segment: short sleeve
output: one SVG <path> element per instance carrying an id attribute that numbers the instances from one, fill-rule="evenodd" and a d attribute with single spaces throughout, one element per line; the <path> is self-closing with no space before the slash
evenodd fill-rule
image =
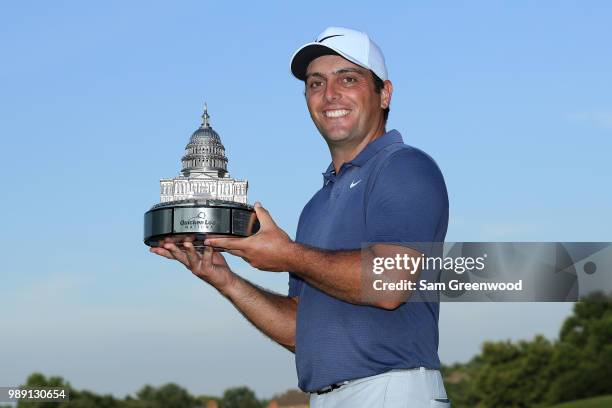
<path id="1" fill-rule="evenodd" d="M 304 281 L 296 275 L 292 273 L 289 273 L 289 285 L 288 296 L 291 297 L 296 297 L 300 295 Z"/>
<path id="2" fill-rule="evenodd" d="M 433 159 L 423 152 L 414 148 L 405 148 L 392 153 L 381 167 L 370 187 L 366 200 L 366 238 L 369 243 L 380 242 L 440 242 L 444 240 L 448 223 L 448 198 L 445 183 L 441 172 Z"/>

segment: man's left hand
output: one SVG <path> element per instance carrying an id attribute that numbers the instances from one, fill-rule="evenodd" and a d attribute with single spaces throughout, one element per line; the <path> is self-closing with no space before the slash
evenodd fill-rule
<path id="1" fill-rule="evenodd" d="M 270 215 L 268 211 L 257 202 L 254 206 L 255 211 L 260 224 L 260 228 L 258 232 L 250 237 L 242 238 L 210 238 L 205 241 L 205 244 L 222 249 L 231 254 L 242 258 L 252 266 L 258 269 L 262 270 L 278 272 L 287 271 L 288 260 L 293 256 L 293 249 L 294 243 L 286 233 L 280 228 L 276 224 Z"/>

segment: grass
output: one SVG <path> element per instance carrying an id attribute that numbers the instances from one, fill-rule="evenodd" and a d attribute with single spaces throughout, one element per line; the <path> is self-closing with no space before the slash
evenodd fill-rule
<path id="1" fill-rule="evenodd" d="M 560 404 L 549 407 L 550 408 L 608 408 L 612 407 L 612 395 L 607 396 L 603 396 L 573 401 Z"/>

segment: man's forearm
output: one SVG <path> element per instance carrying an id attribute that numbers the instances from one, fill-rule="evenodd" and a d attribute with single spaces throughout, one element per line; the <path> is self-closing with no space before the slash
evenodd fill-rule
<path id="1" fill-rule="evenodd" d="M 264 334 L 291 351 L 295 352 L 295 339 L 297 299 L 269 292 L 236 275 L 232 284 L 220 291 L 240 312 L 249 321 Z"/>
<path id="2" fill-rule="evenodd" d="M 361 303 L 361 251 L 357 250 L 337 251 L 327 251 L 309 247 L 298 243 L 292 243 L 291 254 L 288 258 L 288 270 L 296 274 L 313 286 L 334 297 L 353 303 Z"/>
<path id="3" fill-rule="evenodd" d="M 291 243 L 287 260 L 287 270 L 296 274 L 313 286 L 334 297 L 352 303 L 370 305 L 387 309 L 394 309 L 404 302 L 410 294 L 403 291 L 372 293 L 372 281 L 374 277 L 371 268 L 373 258 L 379 256 L 394 256 L 399 253 L 407 253 L 411 256 L 419 256 L 419 253 L 409 248 L 395 245 L 377 245 L 359 250 L 328 251 L 310 247 L 296 243 Z M 392 281 L 399 282 L 403 279 L 415 280 L 420 275 L 390 268 L 384 276 Z"/>

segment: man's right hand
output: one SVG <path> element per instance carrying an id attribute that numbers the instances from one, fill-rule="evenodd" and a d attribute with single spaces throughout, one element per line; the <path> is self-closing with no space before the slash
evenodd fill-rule
<path id="1" fill-rule="evenodd" d="M 204 249 L 203 253 L 198 252 L 191 242 L 187 241 L 183 243 L 184 250 L 179 248 L 173 243 L 164 243 L 162 247 L 154 247 L 149 250 L 151 252 L 169 259 L 176 260 L 180 262 L 196 276 L 203 280 L 222 292 L 230 287 L 233 282 L 235 277 L 221 253 L 213 251 L 213 248 L 209 246 Z"/>

